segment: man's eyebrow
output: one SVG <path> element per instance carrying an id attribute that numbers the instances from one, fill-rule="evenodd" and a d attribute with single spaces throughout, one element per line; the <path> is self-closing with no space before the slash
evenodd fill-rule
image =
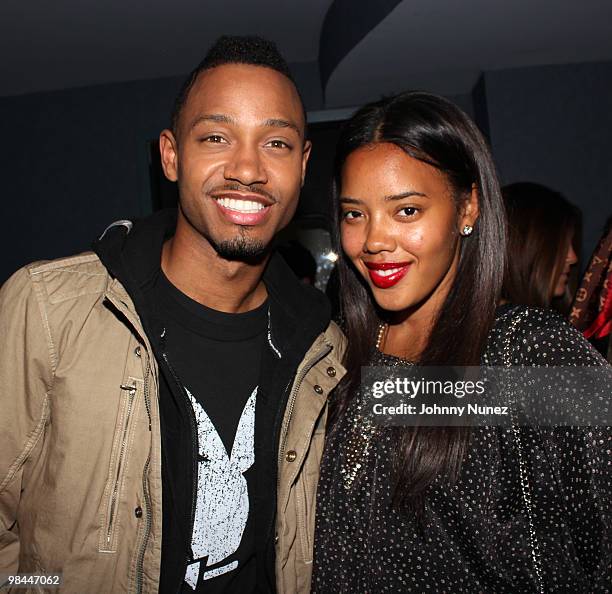
<path id="1" fill-rule="evenodd" d="M 191 130 L 201 123 L 206 122 L 222 123 L 232 125 L 237 125 L 237 121 L 230 116 L 223 114 L 205 114 L 196 118 L 191 125 Z M 262 125 L 266 127 L 281 128 L 291 128 L 301 137 L 302 133 L 299 127 L 291 121 L 280 118 L 271 118 L 264 121 Z"/>
<path id="2" fill-rule="evenodd" d="M 301 136 L 302 132 L 301 131 L 296 124 L 288 120 L 283 119 L 279 118 L 272 118 L 266 120 L 263 125 L 267 127 L 286 128 L 291 128 Z"/>
<path id="3" fill-rule="evenodd" d="M 198 125 L 203 122 L 210 122 L 230 124 L 235 124 L 236 122 L 232 117 L 222 114 L 205 114 L 198 117 L 193 121 L 191 125 L 191 129 L 195 128 Z"/>

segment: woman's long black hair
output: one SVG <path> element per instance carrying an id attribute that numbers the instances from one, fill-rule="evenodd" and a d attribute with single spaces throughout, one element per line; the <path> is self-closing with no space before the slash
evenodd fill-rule
<path id="1" fill-rule="evenodd" d="M 408 92 L 367 105 L 360 109 L 343 128 L 337 147 L 334 182 L 335 241 L 340 255 L 338 262 L 340 282 L 341 312 L 348 340 L 348 348 L 345 361 L 348 372 L 338 389 L 332 408 L 331 430 L 359 389 L 361 365 L 367 365 L 378 326 L 386 314 L 379 310 L 368 287 L 343 254 L 340 245 L 340 209 L 339 198 L 342 168 L 348 156 L 358 148 L 375 143 L 393 143 L 412 157 L 428 164 L 444 173 L 453 191 L 457 212 L 474 187 L 478 192 L 479 216 L 471 236 L 461 238 L 460 256 L 455 280 L 433 326 L 430 336 L 418 362 L 422 365 L 445 365 L 464 366 L 479 365 L 485 342 L 493 324 L 504 272 L 506 235 L 504 210 L 495 168 L 486 143 L 476 126 L 458 107 L 443 98 L 423 92 Z M 461 427 L 408 427 L 395 429 L 396 446 L 394 499 L 397 506 L 422 511 L 425 489 L 440 475 L 456 481 L 470 438 L 470 429 Z"/>

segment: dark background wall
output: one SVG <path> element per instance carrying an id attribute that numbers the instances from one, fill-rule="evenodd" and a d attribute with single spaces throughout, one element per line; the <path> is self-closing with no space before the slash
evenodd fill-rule
<path id="1" fill-rule="evenodd" d="M 113 220 L 145 215 L 151 210 L 148 143 L 166 126 L 181 77 L 116 84 L 46 93 L 0 98 L 0 125 L 4 140 L 0 148 L 2 179 L 2 218 L 5 228 L 0 237 L 0 283 L 18 267 L 32 260 L 57 257 L 87 249 L 93 239 Z M 452 98 L 470 114 L 475 116 L 490 135 L 493 151 L 505 183 L 522 180 L 540 182 L 560 191 L 583 210 L 585 217 L 585 249 L 590 253 L 604 220 L 611 210 L 610 189 L 612 185 L 612 147 L 608 138 L 612 129 L 612 63 L 601 63 L 485 72 L 478 93 Z M 291 65 L 309 111 L 321 109 L 322 103 L 318 69 L 314 62 Z M 304 200 L 326 200 L 318 183 Z M 321 154 L 331 154 L 331 147 L 320 147 Z"/>
<path id="2" fill-rule="evenodd" d="M 484 74 L 484 91 L 486 98 L 489 131 L 493 152 L 504 184 L 519 181 L 534 181 L 549 186 L 563 194 L 583 211 L 583 261 L 588 258 L 602 230 L 606 217 L 612 214 L 612 62 L 608 62 L 493 71 Z"/>
<path id="3" fill-rule="evenodd" d="M 0 99 L 0 126 L 5 140 L 0 148 L 0 162 L 2 166 L 2 216 L 4 231 L 0 236 L 0 252 L 2 256 L 0 279 L 5 278 L 12 270 L 31 260 L 52 258 L 87 249 L 93 239 L 113 220 L 141 215 L 148 211 L 150 200 L 146 140 L 155 137 L 168 121 L 172 101 L 179 84 L 175 78 L 12 97 Z"/>

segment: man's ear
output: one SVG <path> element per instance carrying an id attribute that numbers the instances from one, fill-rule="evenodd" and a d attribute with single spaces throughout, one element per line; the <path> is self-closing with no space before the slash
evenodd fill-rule
<path id="1" fill-rule="evenodd" d="M 311 153 L 312 145 L 311 141 L 306 140 L 304 144 L 302 156 L 302 165 L 301 182 L 301 186 L 303 187 L 305 180 L 306 171 L 307 167 L 307 163 Z"/>
<path id="2" fill-rule="evenodd" d="M 459 228 L 460 231 L 467 225 L 473 228 L 479 216 L 479 192 L 475 182 L 472 186 L 470 193 L 466 198 L 462 205 L 459 223 L 460 223 Z"/>
<path id="3" fill-rule="evenodd" d="M 178 144 L 172 131 L 168 129 L 164 129 L 160 134 L 159 143 L 162 167 L 166 178 L 171 181 L 177 181 L 178 177 Z"/>

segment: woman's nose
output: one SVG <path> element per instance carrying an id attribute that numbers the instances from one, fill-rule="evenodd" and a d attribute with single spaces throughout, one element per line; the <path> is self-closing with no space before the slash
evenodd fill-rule
<path id="1" fill-rule="evenodd" d="M 373 219 L 369 223 L 363 249 L 364 253 L 378 253 L 382 251 L 394 251 L 396 247 L 396 243 L 393 235 L 389 232 L 388 227 L 383 221 L 378 221 Z"/>

